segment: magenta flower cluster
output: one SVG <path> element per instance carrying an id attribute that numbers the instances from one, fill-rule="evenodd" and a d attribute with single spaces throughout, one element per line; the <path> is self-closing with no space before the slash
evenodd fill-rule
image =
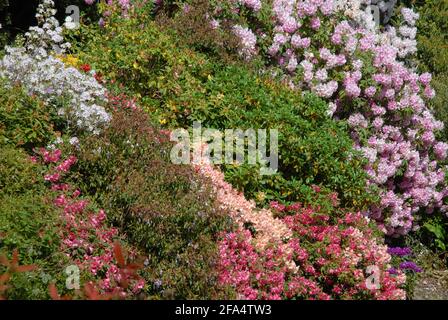
<path id="1" fill-rule="evenodd" d="M 390 273 L 390 256 L 387 252 L 387 247 L 378 243 L 373 235 L 366 219 L 361 214 L 345 213 L 343 218 L 333 220 L 330 216 L 319 212 L 319 208 L 305 207 L 298 203 L 286 207 L 273 202 L 273 210 L 289 213 L 282 220 L 292 233 L 290 238 L 282 242 L 272 240 L 265 246 L 260 248 L 249 230 L 240 230 L 235 233 L 226 234 L 220 243 L 219 281 L 224 285 L 233 286 L 241 299 L 317 299 L 321 300 L 366 298 L 383 300 L 388 299 L 405 299 L 405 291 L 400 288 L 404 283 L 406 277 L 400 269 Z M 369 266 L 376 266 L 381 272 L 379 289 L 369 288 L 365 270 Z"/>
<path id="2" fill-rule="evenodd" d="M 89 202 L 81 197 L 81 192 L 73 186 L 65 182 L 64 176 L 72 167 L 76 163 L 77 159 L 74 154 L 62 159 L 62 151 L 58 149 L 53 150 L 42 148 L 36 151 L 38 156 L 32 157 L 33 162 L 41 161 L 46 167 L 47 172 L 44 178 L 51 183 L 51 190 L 56 193 L 52 203 L 61 210 L 61 250 L 66 254 L 68 258 L 84 271 L 90 274 L 94 279 L 98 280 L 97 285 L 90 281 L 90 285 L 96 285 L 99 292 L 114 294 L 121 298 L 125 298 L 139 293 L 145 285 L 144 279 L 122 271 L 121 267 L 114 258 L 114 241 L 119 238 L 118 229 L 108 226 L 106 212 L 101 209 L 97 211 L 89 210 Z M 121 283 L 129 283 L 128 287 L 124 288 Z M 135 251 L 130 254 L 135 257 Z"/>

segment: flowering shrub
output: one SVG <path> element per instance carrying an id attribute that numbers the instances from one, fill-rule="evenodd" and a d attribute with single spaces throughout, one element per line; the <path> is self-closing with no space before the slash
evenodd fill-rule
<path id="1" fill-rule="evenodd" d="M 434 244 L 445 251 L 446 233 L 438 215 L 428 215 L 446 209 L 445 165 L 448 144 L 437 140 L 444 124 L 435 119 L 430 108 L 434 95 L 432 74 L 415 71 L 417 13 L 404 7 L 394 25 L 376 26 L 368 7 L 377 0 L 279 0 L 103 1 L 96 13 L 96 1 L 82 0 L 89 9 L 88 17 L 102 17 L 98 23 L 83 25 L 78 32 L 70 18 L 60 27 L 52 0 L 42 0 L 36 16 L 39 23 L 7 49 L 0 63 L 0 259 L 0 298 L 109 299 L 153 298 L 158 299 L 199 299 L 222 298 L 261 299 L 404 299 L 415 274 L 423 271 L 412 259 L 426 268 L 410 248 L 386 247 L 380 237 L 404 235 L 418 228 L 419 222 L 436 237 Z M 269 177 L 258 175 L 258 167 L 243 163 L 215 168 L 206 157 L 192 166 L 171 164 L 169 134 L 154 124 L 187 127 L 197 120 L 212 128 L 263 128 L 279 130 L 279 172 Z M 70 263 L 81 267 L 82 289 L 67 295 L 61 270 Z M 19 263 L 37 266 L 27 274 L 11 273 Z M 132 261 L 142 252 L 146 259 L 130 264 L 119 243 L 125 243 Z M 390 11 L 380 2 L 382 24 L 390 21 Z M 64 44 L 64 36 L 71 35 L 80 45 Z M 27 159 L 25 152 L 13 148 L 33 149 L 37 155 Z M 12 262 L 1 257 L 3 252 L 14 252 Z M 82 24 L 90 19 L 83 15 Z"/>
<path id="2" fill-rule="evenodd" d="M 406 282 L 404 274 L 396 270 L 393 275 L 389 271 L 391 258 L 386 247 L 379 242 L 365 217 L 360 214 L 346 213 L 342 218 L 336 219 L 326 214 L 319 213 L 319 208 L 305 207 L 298 203 L 286 207 L 275 205 L 278 214 L 286 214 L 282 221 L 292 234 L 284 243 L 273 240 L 261 250 L 254 245 L 257 234 L 253 235 L 247 230 L 226 234 L 220 244 L 220 280 L 222 284 L 235 287 L 241 298 L 249 299 L 405 299 L 405 291 L 399 288 Z M 377 266 L 380 275 L 377 283 L 369 282 L 366 273 L 369 266 Z"/>
<path id="3" fill-rule="evenodd" d="M 118 230 L 107 225 L 105 211 L 100 209 L 96 212 L 89 209 L 87 200 L 80 198 L 80 191 L 64 181 L 64 177 L 78 159 L 73 155 L 63 159 L 61 149 L 52 150 L 40 149 L 38 153 L 48 168 L 44 179 L 51 183 L 51 188 L 56 194 L 53 202 L 56 207 L 60 208 L 63 227 L 61 234 L 62 251 L 82 270 L 88 272 L 92 277 L 101 279 L 98 288 L 100 292 L 111 293 L 122 298 L 139 293 L 145 284 L 144 279 L 133 273 L 125 273 L 120 270 L 124 265 L 124 259 L 120 256 L 114 255 L 114 250 L 117 250 L 114 241 L 118 235 Z"/>
<path id="4" fill-rule="evenodd" d="M 127 12 L 131 7 L 131 3 L 134 1 L 128 0 L 107 0 L 106 3 L 107 6 L 118 6 L 123 12 Z M 92 0 L 84 0 L 84 1 L 87 5 L 91 5 L 96 3 L 98 1 Z"/>
<path id="5" fill-rule="evenodd" d="M 53 8 L 54 4 L 52 0 L 45 0 L 39 7 L 36 16 L 40 26 L 33 27 L 25 34 L 26 40 L 24 47 L 6 47 L 6 54 L 0 62 L 0 77 L 6 78 L 11 85 L 20 84 L 32 95 L 36 95 L 46 101 L 49 106 L 59 107 L 58 112 L 74 129 L 84 130 L 96 134 L 110 121 L 110 116 L 101 105 L 105 103 L 105 89 L 96 81 L 92 75 L 82 73 L 74 68 L 66 68 L 63 62 L 52 56 L 52 52 L 63 53 L 65 49 L 71 46 L 67 43 L 63 43 L 62 29 L 54 17 L 55 12 Z M 68 104 L 60 107 L 62 96 L 68 100 Z"/>
<path id="6" fill-rule="evenodd" d="M 290 237 L 291 233 L 282 222 L 277 219 L 273 218 L 272 213 L 267 209 L 257 210 L 254 201 L 249 201 L 239 192 L 232 187 L 229 183 L 225 182 L 223 173 L 215 169 L 207 158 L 202 158 L 200 162 L 195 165 L 197 173 L 211 180 L 216 194 L 217 200 L 223 208 L 228 210 L 231 217 L 242 229 L 248 222 L 254 227 L 257 233 L 257 246 L 264 247 L 272 238 L 279 242 L 284 238 Z"/>
<path id="7" fill-rule="evenodd" d="M 381 244 L 366 218 L 359 213 L 336 213 L 339 202 L 335 193 L 320 196 L 321 188 L 314 186 L 316 202 L 325 198 L 327 203 L 325 210 L 320 207 L 305 207 L 298 203 L 287 206 L 275 202 L 271 203 L 272 210 L 257 210 L 252 200 L 248 201 L 225 181 L 222 173 L 214 169 L 207 158 L 203 158 L 196 166 L 197 172 L 211 180 L 217 193 L 217 199 L 238 225 L 237 231 L 225 234 L 220 243 L 219 279 L 221 284 L 235 288 L 240 298 L 245 299 L 405 299 L 405 291 L 399 288 L 405 281 L 405 274 L 395 271 L 396 277 L 389 272 L 391 258 L 387 250 L 387 246 Z M 375 266 L 381 272 L 374 289 L 367 287 L 368 280 L 365 273 L 369 266 Z"/>
<path id="8" fill-rule="evenodd" d="M 170 150 L 172 145 L 167 134 L 158 130 L 149 120 L 145 112 L 139 108 L 131 108 L 132 100 L 123 95 L 109 95 L 109 107 L 113 115 L 110 126 L 100 135 L 88 137 L 80 141 L 78 159 L 72 179 L 78 181 L 81 192 L 94 196 L 102 207 L 107 208 L 109 222 L 118 228 L 121 234 L 126 234 L 127 241 L 138 248 L 147 257 L 142 273 L 147 285 L 144 292 L 150 297 L 160 299 L 197 299 L 231 297 L 233 292 L 227 292 L 218 286 L 216 269 L 218 233 L 231 228 L 231 222 L 224 208 L 219 207 L 208 181 L 197 176 L 191 166 L 175 165 L 170 162 Z"/>
<path id="9" fill-rule="evenodd" d="M 419 250 L 415 250 L 416 253 L 418 252 L 419 254 L 414 254 L 414 250 L 409 247 L 389 247 L 388 252 L 392 258 L 391 263 L 391 267 L 388 271 L 390 275 L 395 275 L 399 274 L 403 272 L 406 274 L 406 289 L 408 297 L 414 297 L 414 289 L 415 281 L 420 278 L 418 274 L 423 272 L 423 268 L 417 265 L 415 261 L 422 262 L 422 259 L 417 256 L 421 253 Z M 431 269 L 425 261 L 425 273 Z"/>
<path id="10" fill-rule="evenodd" d="M 85 284 L 81 290 L 77 290 L 75 296 L 66 295 L 62 296 L 58 293 L 57 286 L 53 283 L 49 285 L 49 291 L 50 297 L 54 300 L 70 300 L 75 297 L 78 298 L 92 300 L 105 300 L 120 299 L 122 300 L 127 298 L 123 291 L 129 288 L 131 284 L 129 280 L 133 280 L 138 279 L 137 285 L 132 291 L 134 294 L 140 291 L 140 290 L 144 285 L 144 280 L 139 277 L 136 272 L 142 268 L 142 264 L 137 264 L 127 263 L 122 247 L 119 242 L 115 242 L 113 250 L 115 260 L 117 261 L 117 266 L 115 270 L 116 277 L 119 281 L 119 286 L 114 288 L 106 293 L 101 288 L 104 281 L 99 280 L 99 284 L 91 281 Z"/>

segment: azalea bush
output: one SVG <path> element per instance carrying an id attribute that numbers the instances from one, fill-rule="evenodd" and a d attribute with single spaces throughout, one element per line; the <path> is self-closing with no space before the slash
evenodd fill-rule
<path id="1" fill-rule="evenodd" d="M 375 225 L 359 213 L 347 213 L 337 207 L 339 203 L 336 193 L 320 194 L 321 189 L 315 185 L 315 203 L 328 203 L 325 207 L 304 206 L 298 202 L 288 206 L 275 202 L 271 202 L 272 209 L 257 211 L 253 203 L 246 200 L 228 185 L 220 174 L 206 162 L 198 165 L 203 175 L 211 177 L 218 192 L 218 200 L 233 213 L 233 218 L 240 223 L 237 231 L 223 235 L 220 245 L 220 283 L 224 286 L 230 286 L 236 290 L 239 298 L 248 299 L 405 299 L 405 292 L 401 287 L 406 279 L 402 272 L 395 270 L 393 274 L 389 272 L 391 259 L 386 246 L 382 244 Z M 374 267 L 377 273 L 376 284 L 368 279 L 366 273 Z"/>
<path id="2" fill-rule="evenodd" d="M 381 235 L 374 223 L 360 213 L 350 213 L 340 207 L 337 193 L 324 190 L 317 186 L 313 186 L 313 205 L 304 205 L 297 203 L 286 206 L 276 201 L 271 202 L 271 209 L 257 209 L 253 200 L 248 200 L 225 181 L 222 173 L 215 169 L 205 156 L 196 166 L 199 174 L 210 179 L 217 194 L 217 200 L 229 213 L 238 226 L 235 232 L 223 233 L 220 243 L 219 282 L 222 286 L 236 289 L 238 299 L 247 299 L 404 299 L 406 294 L 402 287 L 405 282 L 405 274 L 399 270 L 391 271 L 391 257 L 386 246 L 382 244 Z M 369 279 L 367 273 L 375 271 L 375 280 Z"/>
<path id="3" fill-rule="evenodd" d="M 53 204 L 60 216 L 59 235 L 61 239 L 61 249 L 70 260 L 72 264 L 81 270 L 83 277 L 79 280 L 90 284 L 100 293 L 110 294 L 122 298 L 138 295 L 145 285 L 144 279 L 135 272 L 123 272 L 125 262 L 121 254 L 117 254 L 117 242 L 120 238 L 117 229 L 109 226 L 107 222 L 107 217 L 104 210 L 95 208 L 94 204 L 87 198 L 83 197 L 79 189 L 69 183 L 66 178 L 73 165 L 77 162 L 77 158 L 73 155 L 64 156 L 60 148 L 48 149 L 42 148 L 36 151 L 37 155 L 32 159 L 36 162 L 40 162 L 46 165 L 44 180 L 51 184 L 50 188 L 53 192 Z M 135 260 L 137 252 L 133 250 L 130 254 Z M 93 284 L 96 279 L 97 283 Z"/>
<path id="4" fill-rule="evenodd" d="M 336 299 L 405 299 L 405 291 L 399 287 L 404 284 L 405 278 L 403 274 L 392 274 L 389 270 L 389 257 L 385 246 L 381 246 L 371 239 L 371 230 L 366 227 L 367 223 L 362 215 L 350 214 L 339 220 L 336 225 L 328 224 L 329 216 L 316 213 L 311 209 L 302 209 L 295 215 L 285 218 L 285 222 L 294 233 L 294 237 L 284 244 L 272 243 L 261 249 L 254 247 L 252 235 L 249 230 L 242 231 L 226 235 L 221 242 L 220 251 L 222 259 L 220 266 L 222 272 L 220 280 L 223 285 L 230 285 L 236 288 L 240 298 L 277 300 L 282 299 L 317 299 L 321 300 Z M 380 268 L 380 281 L 378 288 L 368 288 L 365 271 L 369 265 Z"/>

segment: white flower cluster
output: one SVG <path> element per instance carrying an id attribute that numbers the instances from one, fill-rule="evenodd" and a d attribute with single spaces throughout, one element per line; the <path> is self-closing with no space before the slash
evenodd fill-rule
<path id="1" fill-rule="evenodd" d="M 367 29 L 372 30 L 376 27 L 375 17 L 372 13 L 370 6 L 371 4 L 371 0 L 335 0 L 335 10 L 343 12 L 345 16 L 349 17 L 360 25 L 367 28 Z"/>
<path id="2" fill-rule="evenodd" d="M 63 30 L 58 21 L 54 16 L 57 12 L 54 8 L 54 2 L 51 0 L 44 0 L 37 8 L 36 18 L 38 22 L 38 26 L 29 27 L 29 32 L 25 33 L 26 41 L 25 46 L 28 52 L 31 52 L 42 57 L 46 57 L 49 52 L 55 52 L 58 54 L 64 53 L 66 49 L 70 48 L 70 43 L 63 43 L 64 39 L 62 34 Z"/>
<path id="3" fill-rule="evenodd" d="M 22 84 L 29 94 L 34 94 L 45 100 L 50 105 L 54 105 L 55 100 L 59 97 L 68 97 L 70 100 L 70 106 L 68 110 L 62 109 L 58 110 L 59 115 L 64 116 L 69 123 L 75 126 L 79 129 L 86 130 L 93 133 L 99 133 L 99 129 L 105 125 L 110 121 L 110 117 L 103 107 L 97 105 L 105 102 L 105 90 L 91 75 L 83 74 L 76 69 L 72 67 L 67 68 L 64 63 L 52 56 L 40 59 L 28 53 L 25 48 L 7 48 L 5 57 L 0 62 L 0 76 L 6 78 L 12 83 L 18 83 Z"/>
<path id="4" fill-rule="evenodd" d="M 56 106 L 56 101 L 61 97 L 67 98 L 70 102 L 69 107 L 62 107 L 58 110 L 58 114 L 66 119 L 67 123 L 78 129 L 97 134 L 110 120 L 110 116 L 102 106 L 106 101 L 105 95 L 106 91 L 95 79 L 91 74 L 85 74 L 72 67 L 66 67 L 63 62 L 50 55 L 55 51 L 60 53 L 70 46 L 63 43 L 62 30 L 54 16 L 54 4 L 52 0 L 45 0 L 39 6 L 36 16 L 39 22 L 39 26 L 30 28 L 26 35 L 26 42 L 24 47 L 6 47 L 6 54 L 0 62 L 0 77 L 8 79 L 11 85 L 20 84 L 31 94 L 39 96 L 50 106 Z"/>

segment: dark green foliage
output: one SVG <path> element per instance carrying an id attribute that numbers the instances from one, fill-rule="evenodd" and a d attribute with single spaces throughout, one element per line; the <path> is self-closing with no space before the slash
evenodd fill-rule
<path id="1" fill-rule="evenodd" d="M 347 134 L 345 123 L 332 121 L 327 115 L 327 105 L 320 99 L 310 94 L 303 95 L 264 77 L 257 77 L 240 67 L 229 67 L 216 73 L 214 78 L 206 84 L 208 106 L 207 111 L 212 109 L 214 113 L 203 113 L 200 109 L 195 117 L 203 121 L 205 126 L 216 128 L 232 128 L 277 129 L 279 133 L 279 173 L 273 176 L 260 176 L 257 168 L 246 166 L 240 168 L 226 167 L 226 175 L 229 181 L 245 191 L 252 198 L 258 198 L 260 192 L 264 193 L 265 203 L 272 200 L 295 201 L 310 201 L 311 184 L 322 185 L 340 193 L 343 205 L 350 207 L 365 207 L 372 199 L 365 192 L 365 175 L 362 169 L 363 160 L 352 149 L 352 142 Z"/>
<path id="2" fill-rule="evenodd" d="M 2 49 L 9 39 L 10 35 L 10 31 L 7 29 L 11 24 L 11 15 L 9 11 L 9 0 L 2 0 L 0 3 L 0 23 L 1 27 L 0 32 L 0 50 Z"/>

